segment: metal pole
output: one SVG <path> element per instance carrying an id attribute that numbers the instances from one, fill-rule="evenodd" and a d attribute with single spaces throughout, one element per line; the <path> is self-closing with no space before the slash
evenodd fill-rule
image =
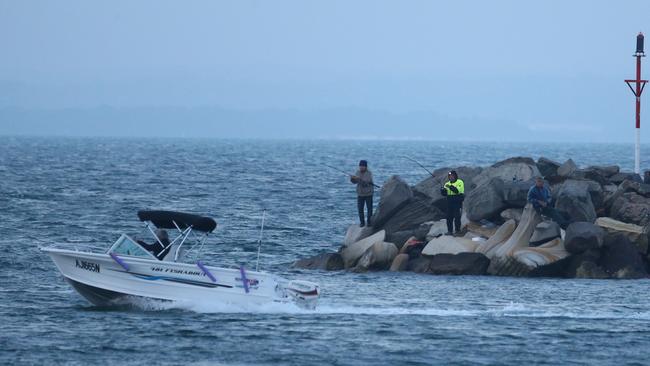
<path id="1" fill-rule="evenodd" d="M 626 83 L 635 96 L 635 158 L 634 173 L 641 175 L 640 162 L 640 122 L 641 98 L 645 85 L 649 80 L 641 80 L 641 58 L 645 57 L 644 48 L 644 36 L 642 32 L 637 35 L 636 53 L 632 56 L 636 57 L 636 78 L 632 80 L 625 80 Z M 635 87 L 634 87 L 630 84 L 635 84 Z"/>
<path id="2" fill-rule="evenodd" d="M 262 221 L 261 223 L 260 234 L 258 242 L 257 260 L 256 263 L 256 271 L 260 270 L 259 269 L 259 261 L 261 248 L 262 242 L 263 234 L 265 219 L 265 214 L 266 210 L 264 208 L 263 212 Z"/>
<path id="3" fill-rule="evenodd" d="M 640 175 L 640 114 L 641 104 L 640 100 L 642 91 L 641 90 L 641 56 L 637 54 L 636 77 L 636 122 L 635 151 L 635 173 Z"/>

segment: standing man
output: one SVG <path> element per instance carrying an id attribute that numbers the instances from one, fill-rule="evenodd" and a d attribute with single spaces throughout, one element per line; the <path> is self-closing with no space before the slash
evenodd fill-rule
<path id="1" fill-rule="evenodd" d="M 564 216 L 552 206 L 552 197 L 550 191 L 546 186 L 542 177 L 535 177 L 535 184 L 529 189 L 527 197 L 528 202 L 531 203 L 538 213 L 542 214 L 550 218 L 558 224 L 561 228 L 565 229 L 569 226 L 569 221 L 563 217 Z"/>
<path id="2" fill-rule="evenodd" d="M 373 211 L 373 204 L 374 184 L 372 174 L 368 169 L 368 164 L 366 160 L 361 160 L 359 163 L 359 168 L 355 175 L 351 176 L 350 182 L 357 185 L 356 189 L 358 197 L 357 202 L 358 211 L 360 223 L 360 227 L 364 227 L 366 225 L 366 221 L 364 218 L 364 204 L 367 208 L 367 225 L 371 227 L 371 219 Z"/>
<path id="3" fill-rule="evenodd" d="M 462 205 L 464 198 L 464 182 L 458 178 L 457 171 L 453 170 L 448 173 L 448 180 L 441 189 L 441 194 L 447 197 L 447 216 L 446 221 L 448 230 L 447 235 L 453 235 L 454 226 L 456 234 L 459 234 L 461 229 L 461 217 Z"/>

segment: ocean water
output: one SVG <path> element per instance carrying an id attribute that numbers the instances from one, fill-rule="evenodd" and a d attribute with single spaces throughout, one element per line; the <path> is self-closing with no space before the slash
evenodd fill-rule
<path id="1" fill-rule="evenodd" d="M 647 364 L 650 339 L 650 280 L 608 281 L 435 276 L 385 272 L 361 274 L 294 270 L 289 265 L 296 259 L 338 249 L 347 225 L 356 221 L 355 191 L 345 176 L 322 165 L 330 164 L 352 171 L 360 158 L 368 159 L 378 182 L 396 173 L 415 185 L 427 173 L 402 156 L 407 155 L 432 168 L 454 165 L 488 165 L 509 156 L 543 156 L 562 161 L 571 156 L 579 165 L 617 164 L 628 170 L 632 169 L 632 146 L 611 144 L 534 144 L 401 141 L 291 141 L 0 137 L 0 286 L 0 364 L 80 364 L 316 365 L 545 364 Z M 254 263 L 261 213 L 268 211 L 260 266 L 289 278 L 302 278 L 322 284 L 322 304 L 313 312 L 287 306 L 237 308 L 209 303 L 169 303 L 144 302 L 134 309 L 98 308 L 90 305 L 66 284 L 48 257 L 38 250 L 39 246 L 55 244 L 107 247 L 123 232 L 137 234 L 143 230 L 135 215 L 138 209 L 175 209 L 210 215 L 220 224 L 204 254 L 207 263 L 225 266 Z M 647 158 L 641 166 L 650 168 Z"/>

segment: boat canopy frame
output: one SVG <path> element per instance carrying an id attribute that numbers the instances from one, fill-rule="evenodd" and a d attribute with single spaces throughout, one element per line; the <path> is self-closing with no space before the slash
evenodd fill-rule
<path id="1" fill-rule="evenodd" d="M 217 227 L 217 223 L 212 218 L 174 211 L 162 211 L 138 211 L 138 218 L 143 222 L 147 228 L 164 250 L 180 241 L 174 255 L 173 261 L 177 262 L 182 247 L 191 233 L 199 242 L 191 247 L 199 246 L 199 250 L 196 255 L 200 253 L 209 235 Z M 162 242 L 152 227 L 159 229 L 176 229 L 178 234 L 166 247 Z M 197 236 L 193 231 L 199 231 L 205 234 L 201 237 Z"/>

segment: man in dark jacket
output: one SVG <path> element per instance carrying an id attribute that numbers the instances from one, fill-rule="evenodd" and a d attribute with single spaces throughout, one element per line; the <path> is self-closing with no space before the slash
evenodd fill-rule
<path id="1" fill-rule="evenodd" d="M 360 227 L 364 227 L 366 225 L 366 221 L 364 215 L 364 205 L 367 209 L 367 226 L 371 226 L 371 219 L 373 212 L 373 203 L 374 185 L 372 173 L 368 169 L 368 164 L 366 160 L 361 160 L 359 163 L 359 169 L 350 179 L 351 183 L 356 184 L 357 198 L 357 204 L 360 223 Z"/>
<path id="2" fill-rule="evenodd" d="M 530 188 L 528 192 L 527 199 L 539 213 L 550 218 L 558 224 L 561 228 L 566 229 L 569 223 L 563 216 L 562 214 L 552 207 L 552 197 L 549 189 L 545 186 L 544 181 L 541 177 L 535 177 L 535 185 Z"/>
<path id="3" fill-rule="evenodd" d="M 459 234 L 461 230 L 462 204 L 464 199 L 464 182 L 458 178 L 458 173 L 453 170 L 448 173 L 448 181 L 443 186 L 440 191 L 442 195 L 447 197 L 447 226 L 448 230 L 447 235 L 453 235 L 453 230 L 455 227 L 456 234 Z"/>
<path id="4" fill-rule="evenodd" d="M 169 253 L 171 247 L 167 231 L 163 229 L 159 229 L 154 233 L 158 239 L 155 243 L 149 244 L 138 239 L 137 243 L 150 252 L 159 260 L 163 260 L 165 256 Z"/>

